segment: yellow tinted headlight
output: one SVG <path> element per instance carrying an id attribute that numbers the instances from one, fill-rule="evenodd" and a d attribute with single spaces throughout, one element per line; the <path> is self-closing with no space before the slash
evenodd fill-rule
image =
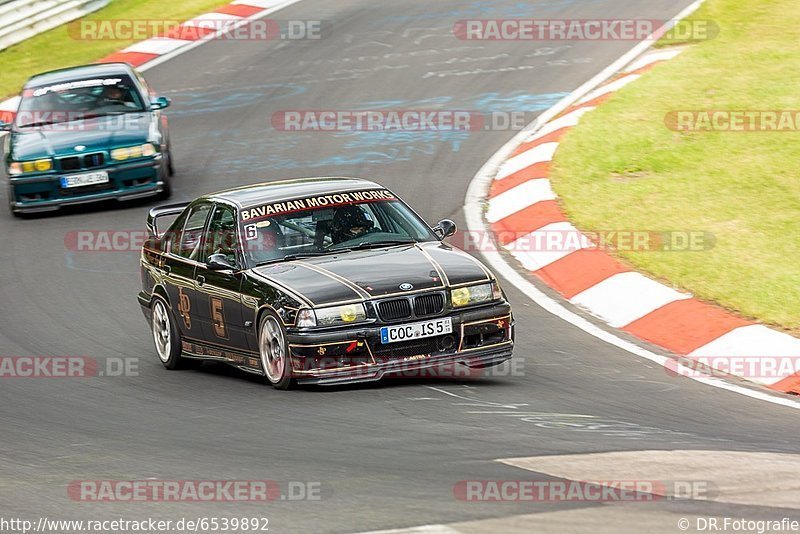
<path id="1" fill-rule="evenodd" d="M 325 308 L 314 310 L 316 321 L 319 326 L 332 326 L 352 323 L 366 320 L 366 311 L 363 304 L 348 305 Z"/>
<path id="2" fill-rule="evenodd" d="M 357 320 L 359 309 L 355 306 L 343 306 L 340 312 L 340 316 L 341 320 L 347 323 L 353 322 Z"/>
<path id="3" fill-rule="evenodd" d="M 43 172 L 47 171 L 52 170 L 53 166 L 52 160 L 48 159 L 41 159 L 43 160 L 38 160 L 34 162 L 34 166 L 36 171 Z"/>
<path id="4" fill-rule="evenodd" d="M 155 155 L 157 151 L 154 145 L 150 143 L 144 143 L 146 144 L 135 146 L 115 149 L 111 151 L 111 158 L 116 161 L 123 161 L 132 158 L 150 157 Z"/>
<path id="5" fill-rule="evenodd" d="M 118 161 L 122 161 L 128 159 L 129 155 L 129 148 L 118 148 L 120 149 L 115 149 L 111 151 L 111 159 Z"/>
<path id="6" fill-rule="evenodd" d="M 46 172 L 53 169 L 53 160 L 49 158 L 39 160 L 20 162 L 13 162 L 9 164 L 8 171 L 9 175 L 18 175 L 37 172 Z"/>
<path id="7" fill-rule="evenodd" d="M 470 292 L 468 288 L 459 288 L 451 291 L 451 297 L 453 306 L 458 307 L 464 306 L 470 303 Z"/>
<path id="8" fill-rule="evenodd" d="M 500 295 L 499 288 L 495 289 L 496 282 L 482 284 L 459 288 L 455 289 L 451 291 L 451 299 L 453 306 L 457 308 L 469 305 L 478 304 L 493 301 L 498 299 Z"/>

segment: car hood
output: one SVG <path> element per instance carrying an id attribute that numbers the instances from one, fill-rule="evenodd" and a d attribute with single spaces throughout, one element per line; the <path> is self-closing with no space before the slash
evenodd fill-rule
<path id="1" fill-rule="evenodd" d="M 39 128 L 16 129 L 12 132 L 10 142 L 11 159 L 19 161 L 104 150 L 147 142 L 151 137 L 152 119 L 149 113 L 132 113 L 130 114 L 76 121 Z M 84 145 L 86 148 L 78 152 L 74 147 Z"/>
<path id="2" fill-rule="evenodd" d="M 490 280 L 490 275 L 480 262 L 463 252 L 443 243 L 422 243 L 415 246 L 402 246 L 344 253 L 340 255 L 316 257 L 255 268 L 254 273 L 301 296 L 315 306 L 390 296 L 427 290 L 442 289 L 449 286 Z M 412 288 L 400 289 L 403 284 L 411 284 Z"/>

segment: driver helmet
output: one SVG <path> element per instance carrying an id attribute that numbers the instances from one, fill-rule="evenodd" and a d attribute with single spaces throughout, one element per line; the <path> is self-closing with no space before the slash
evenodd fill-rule
<path id="1" fill-rule="evenodd" d="M 124 101 L 127 91 L 124 86 L 116 85 L 111 85 L 103 87 L 103 96 L 106 100 L 113 101 Z"/>
<path id="2" fill-rule="evenodd" d="M 367 233 L 373 228 L 374 224 L 368 217 L 365 211 L 359 205 L 350 205 L 339 208 L 334 215 L 332 225 L 332 233 L 335 241 L 340 242 L 355 238 L 359 236 Z"/>

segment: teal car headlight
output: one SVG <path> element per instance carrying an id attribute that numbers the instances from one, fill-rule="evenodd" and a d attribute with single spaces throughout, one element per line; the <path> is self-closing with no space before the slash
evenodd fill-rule
<path id="1" fill-rule="evenodd" d="M 462 287 L 451 290 L 451 301 L 454 308 L 458 308 L 498 300 L 503 297 L 498 284 L 495 280 L 491 282 L 477 285 Z"/>
<path id="2" fill-rule="evenodd" d="M 53 160 L 49 158 L 45 158 L 43 159 L 20 162 L 10 162 L 8 169 L 8 174 L 12 176 L 16 176 L 38 172 L 46 172 L 53 169 Z"/>
<path id="3" fill-rule="evenodd" d="M 301 327 L 328 326 L 334 326 L 345 325 L 365 321 L 367 317 L 365 308 L 362 303 L 352 304 L 323 308 L 313 310 L 309 309 L 304 309 L 299 311 L 296 326 Z"/>
<path id="4" fill-rule="evenodd" d="M 113 149 L 110 153 L 112 160 L 117 161 L 123 161 L 129 159 L 134 159 L 144 157 L 153 157 L 157 152 L 155 145 L 151 143 L 145 143 L 145 144 L 128 147 Z"/>

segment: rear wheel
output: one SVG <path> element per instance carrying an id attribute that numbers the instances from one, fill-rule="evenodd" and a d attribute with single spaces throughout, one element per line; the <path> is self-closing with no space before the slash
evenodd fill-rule
<path id="1" fill-rule="evenodd" d="M 154 300 L 151 310 L 151 316 L 152 332 L 158 356 L 164 367 L 171 370 L 178 369 L 184 366 L 185 361 L 181 356 L 181 343 L 180 336 L 175 325 L 172 315 L 163 299 L 154 296 Z"/>
<path id="2" fill-rule="evenodd" d="M 278 317 L 271 313 L 266 312 L 260 321 L 259 336 L 259 350 L 263 369 L 268 382 L 277 389 L 285 390 L 291 388 L 291 363 L 284 329 Z"/>

